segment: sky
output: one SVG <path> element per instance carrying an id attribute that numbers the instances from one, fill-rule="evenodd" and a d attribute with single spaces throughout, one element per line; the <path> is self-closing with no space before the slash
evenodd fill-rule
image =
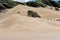
<path id="1" fill-rule="evenodd" d="M 53 0 L 56 1 L 60 1 L 58 0 Z"/>
<path id="2" fill-rule="evenodd" d="M 34 0 L 14 0 L 14 1 L 25 2 L 32 1 L 36 1 Z"/>
<path id="3" fill-rule="evenodd" d="M 14 0 L 14 1 L 25 2 L 32 1 L 36 1 L 34 0 Z M 60 0 L 53 0 L 54 1 L 58 2 L 59 1 L 60 1 Z"/>

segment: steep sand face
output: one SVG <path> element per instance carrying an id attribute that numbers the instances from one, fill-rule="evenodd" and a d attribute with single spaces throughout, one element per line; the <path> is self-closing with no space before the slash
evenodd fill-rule
<path id="1" fill-rule="evenodd" d="M 52 9 L 52 10 L 48 8 L 36 8 L 30 7 L 23 5 L 19 5 L 15 7 L 11 9 L 10 9 L 4 17 L 6 17 L 16 13 L 18 13 L 18 11 L 20 11 L 20 15 L 26 16 L 29 9 L 30 10 L 37 12 L 42 18 L 60 18 L 60 11 L 57 11 Z"/>
<path id="2" fill-rule="evenodd" d="M 3 15 L 2 14 L 3 18 L 1 19 L 0 20 L 0 31 L 40 31 L 41 33 L 41 31 L 45 32 L 48 31 L 46 32 L 51 31 L 60 31 L 59 28 L 60 30 L 60 22 L 56 21 L 55 22 L 55 17 L 56 18 L 60 19 L 60 14 L 59 16 L 60 11 L 57 11 L 45 8 L 35 8 L 21 5 L 19 5 L 11 9 Z M 27 11 L 30 10 L 37 12 L 41 17 L 42 18 L 38 18 L 28 17 L 27 15 Z M 53 17 L 54 20 L 50 20 L 50 17 L 52 19 Z M 17 12 L 20 11 L 20 13 Z M 48 19 L 48 20 L 47 21 L 47 19 Z"/>

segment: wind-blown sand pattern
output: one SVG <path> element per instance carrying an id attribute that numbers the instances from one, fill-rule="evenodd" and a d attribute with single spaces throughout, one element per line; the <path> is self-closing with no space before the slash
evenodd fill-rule
<path id="1" fill-rule="evenodd" d="M 51 37 L 49 34 L 52 32 L 53 32 L 52 34 L 54 34 L 56 32 L 58 34 L 58 32 L 60 32 L 60 21 L 56 21 L 56 20 L 60 20 L 60 11 L 56 11 L 57 10 L 49 9 L 49 8 L 43 8 L 41 7 L 41 8 L 33 8 L 33 7 L 28 7 L 28 6 L 19 5 L 11 9 L 8 10 L 8 12 L 3 13 L 1 15 L 2 18 L 0 18 L 0 32 L 3 32 L 1 35 L 1 36 L 4 36 L 2 35 L 4 32 L 10 32 L 6 34 L 12 33 L 15 32 L 16 34 L 15 35 L 17 36 L 18 33 L 22 32 L 22 33 L 26 32 L 26 33 L 25 33 L 26 35 L 25 36 L 28 37 L 28 36 L 26 36 L 27 34 L 26 34 L 28 31 L 30 35 L 32 35 L 32 34 L 30 34 L 30 32 L 42 32 L 46 34 L 44 34 L 45 36 L 44 37 L 45 37 L 47 34 L 46 32 L 50 32 L 50 33 L 48 33 L 49 36 Z M 27 11 L 30 10 L 37 12 L 41 16 L 41 18 L 33 18 L 33 17 L 29 17 L 27 16 Z M 38 33 L 35 33 L 37 35 L 37 34 L 39 35 L 40 34 L 42 33 L 39 33 L 39 34 Z M 50 38 L 47 39 L 47 40 L 49 40 Z M 20 13 L 18 13 L 18 10 Z M 5 40 L 1 38 L 2 40 Z M 37 39 L 40 40 L 40 39 L 37 38 Z M 20 39 L 20 40 L 23 40 L 23 39 Z M 25 39 L 25 40 L 28 40 L 28 39 Z M 34 39 L 31 39 L 31 40 L 34 40 Z M 41 39 L 41 40 L 44 40 L 44 39 Z M 16 33 L 17 31 L 18 33 Z M 14 40 L 11 38 L 12 40 Z M 30 38 L 31 36 L 29 37 Z M 54 36 L 53 37 L 55 38 Z M 8 39 L 5 39 L 8 40 Z M 19 35 L 21 35 L 19 34 Z M 52 39 L 53 40 L 53 38 Z M 34 33 L 33 33 L 34 34 Z M 4 34 L 5 35 L 5 34 Z M 22 34 L 23 35 L 23 34 Z M 9 35 L 10 36 L 10 35 Z M 12 35 L 11 35 L 12 36 Z M 34 36 L 34 35 L 33 35 Z M 21 37 L 21 36 L 20 36 Z M 42 37 L 43 38 L 43 37 Z M 17 38 L 18 39 L 18 38 Z M 15 39 L 16 40 L 16 39 Z M 35 39 L 36 40 L 36 39 Z M 46 39 L 45 40 L 46 40 Z"/>

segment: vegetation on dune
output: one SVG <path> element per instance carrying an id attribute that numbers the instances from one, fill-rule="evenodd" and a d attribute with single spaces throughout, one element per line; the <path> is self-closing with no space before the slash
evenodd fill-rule
<path id="1" fill-rule="evenodd" d="M 12 8 L 17 5 L 20 4 L 25 5 L 25 3 L 23 3 L 11 0 L 0 0 L 0 10 L 2 10 L 8 8 Z"/>
<path id="2" fill-rule="evenodd" d="M 0 3 L 6 7 L 7 8 L 11 8 L 17 5 L 16 4 L 14 1 L 10 0 L 0 0 Z"/>
<path id="3" fill-rule="evenodd" d="M 33 2 L 27 2 L 26 5 L 33 7 L 40 7 L 40 5 L 35 2 L 31 1 Z"/>
<path id="4" fill-rule="evenodd" d="M 7 8 L 12 8 L 19 4 L 24 5 L 26 4 L 24 3 L 23 3 L 11 0 L 0 0 L 0 10 L 9 9 Z"/>
<path id="5" fill-rule="evenodd" d="M 54 9 L 58 11 L 60 9 L 58 7 L 54 7 L 56 8 Z"/>
<path id="6" fill-rule="evenodd" d="M 46 5 L 43 1 L 39 0 L 34 1 L 36 2 L 30 1 L 26 3 L 28 6 L 37 7 L 46 7 Z"/>
<path id="7" fill-rule="evenodd" d="M 36 0 L 35 2 L 31 1 L 32 2 L 27 2 L 28 7 L 29 6 L 36 7 L 41 7 L 39 6 L 43 7 L 46 7 L 47 5 L 50 6 L 56 7 L 60 8 L 60 1 L 56 2 L 57 1 L 47 0 Z"/>
<path id="8" fill-rule="evenodd" d="M 0 2 L 0 10 L 3 10 L 7 8 L 2 4 Z"/>
<path id="9" fill-rule="evenodd" d="M 36 0 L 36 3 L 40 5 L 42 7 L 46 7 L 47 5 L 41 0 Z"/>
<path id="10" fill-rule="evenodd" d="M 52 0 L 42 0 L 44 3 L 50 6 L 56 7 L 60 8 L 60 1 L 57 2 Z"/>
<path id="11" fill-rule="evenodd" d="M 32 17 L 36 17 L 41 18 L 41 16 L 40 16 L 35 12 L 30 10 L 27 12 L 28 16 Z"/>
<path id="12" fill-rule="evenodd" d="M 0 10 L 2 10 L 8 8 L 12 8 L 17 5 L 19 4 L 24 5 L 35 7 L 46 7 L 47 5 L 52 6 L 57 8 L 54 9 L 58 10 L 59 7 L 60 9 L 60 1 L 58 2 L 57 3 L 51 0 L 36 0 L 35 2 L 31 1 L 24 3 L 19 2 L 11 0 L 0 0 Z"/>

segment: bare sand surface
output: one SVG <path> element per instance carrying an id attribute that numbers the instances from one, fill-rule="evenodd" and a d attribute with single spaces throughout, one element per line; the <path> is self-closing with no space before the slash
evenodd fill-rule
<path id="1" fill-rule="evenodd" d="M 10 9 L 6 12 L 2 12 L 4 13 L 0 14 L 0 40 L 60 40 L 60 21 L 56 21 L 56 20 L 60 20 L 60 11 L 57 11 L 52 9 L 46 8 L 41 8 L 43 7 L 39 8 L 35 8 L 21 5 L 19 5 L 15 7 L 11 9 Z M 27 15 L 27 11 L 30 10 L 37 12 L 41 17 L 42 18 L 38 18 L 28 17 Z M 20 13 L 18 13 L 19 10 Z"/>
<path id="2" fill-rule="evenodd" d="M 4 34 L 0 33 L 0 40 L 60 40 L 60 33 L 58 32 L 56 32 L 44 33 L 32 32 L 27 33 L 29 32 L 17 32 L 19 33 L 15 32 L 17 33 L 2 33 Z"/>

